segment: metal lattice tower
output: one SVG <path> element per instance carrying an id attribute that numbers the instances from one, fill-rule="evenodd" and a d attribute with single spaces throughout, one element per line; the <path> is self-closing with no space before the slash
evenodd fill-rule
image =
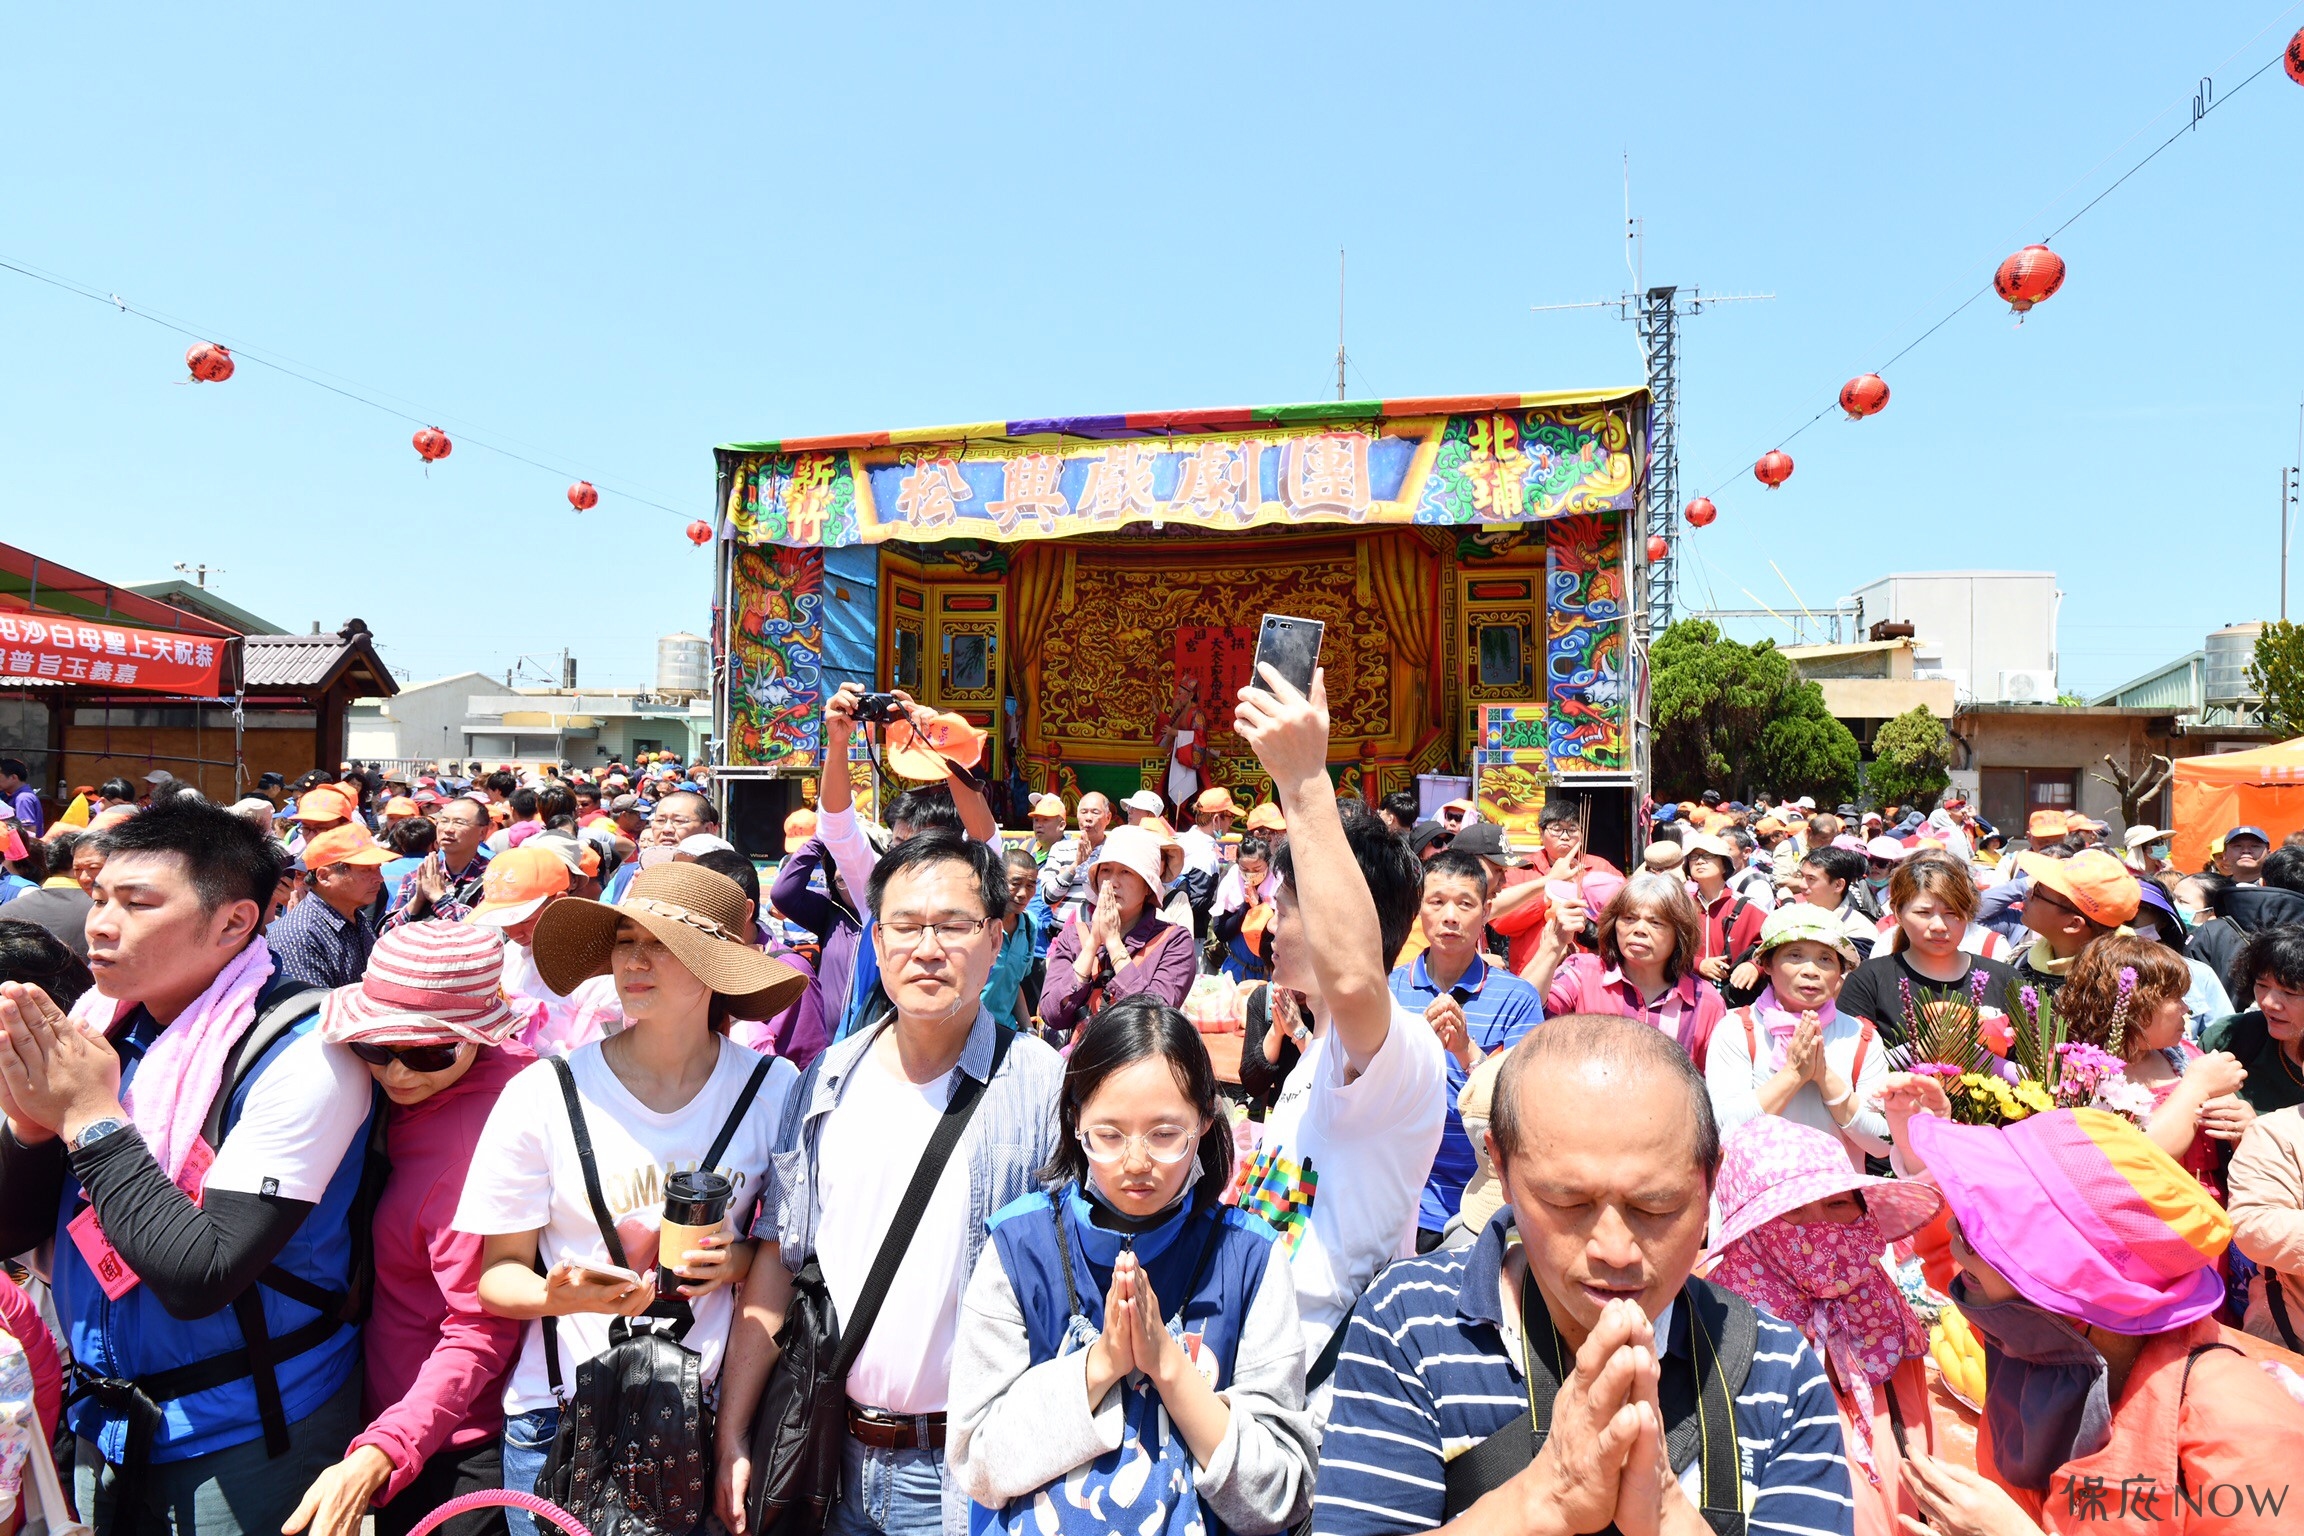
<path id="1" fill-rule="evenodd" d="M 1632 532 L 1644 556 L 1648 536 L 1659 536 L 1666 542 L 1663 557 L 1649 562 L 1644 619 L 1648 634 L 1659 633 L 1673 621 L 1677 599 L 1676 560 L 1678 540 L 1678 367 L 1676 286 L 1657 286 L 1646 290 L 1635 316 L 1636 331 L 1645 361 L 1651 404 L 1650 426 L 1651 450 L 1643 526 Z"/>

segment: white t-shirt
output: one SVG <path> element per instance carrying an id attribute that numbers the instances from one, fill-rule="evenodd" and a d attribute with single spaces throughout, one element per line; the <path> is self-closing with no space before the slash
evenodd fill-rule
<path id="1" fill-rule="evenodd" d="M 1212 875 L 1218 874 L 1222 868 L 1221 852 L 1215 837 L 1194 825 L 1177 834 L 1177 842 L 1185 851 L 1187 870 Z"/>
<path id="2" fill-rule="evenodd" d="M 1267 1117 L 1240 1206 L 1274 1225 L 1290 1255 L 1309 1369 L 1377 1271 L 1389 1260 L 1413 1254 L 1420 1199 L 1444 1127 L 1447 1099 L 1446 1054 L 1425 1019 L 1395 1003 L 1387 1040 L 1357 1079 L 1344 1083 L 1344 1056 L 1331 1025 L 1305 1049 Z"/>
<path id="3" fill-rule="evenodd" d="M 324 1044 L 315 1026 L 287 1043 L 251 1083 L 241 1116 L 225 1140 L 205 1181 L 205 1188 L 318 1203 L 364 1125 L 370 1108 L 372 1083 L 366 1068 L 344 1047 Z"/>
<path id="4" fill-rule="evenodd" d="M 952 1094 L 952 1074 L 918 1086 L 881 1061 L 877 1044 L 858 1062 L 840 1099 L 823 1124 L 815 1166 L 822 1215 L 814 1249 L 839 1316 L 850 1315 L 919 1160 Z M 848 1397 L 859 1404 L 903 1415 L 945 1411 L 960 1300 L 964 1289 L 968 1198 L 968 1161 L 963 1147 L 947 1162 L 848 1380 Z"/>
<path id="5" fill-rule="evenodd" d="M 474 1152 L 454 1226 L 479 1236 L 540 1230 L 539 1255 L 547 1268 L 564 1257 L 611 1262 L 590 1205 L 567 1109 L 552 1063 L 540 1060 L 512 1077 L 497 1100 Z M 761 1057 L 722 1038 L 718 1065 L 702 1090 L 682 1109 L 662 1115 L 634 1098 L 603 1059 L 601 1042 L 587 1045 L 570 1056 L 602 1188 L 630 1266 L 645 1275 L 655 1266 L 664 1182 L 671 1174 L 697 1168 Z M 776 1059 L 717 1169 L 735 1185 L 731 1209 L 741 1232 L 763 1185 L 778 1122 L 799 1075 L 789 1061 Z M 507 1382 L 504 1406 L 508 1416 L 552 1406 L 540 1319 L 529 1322 L 521 1354 Z M 714 1383 L 735 1305 L 733 1288 L 724 1287 L 692 1303 L 695 1320 L 683 1343 L 701 1354 L 703 1381 Z M 563 1383 L 572 1383 L 575 1366 L 607 1349 L 610 1316 L 585 1312 L 556 1319 Z"/>

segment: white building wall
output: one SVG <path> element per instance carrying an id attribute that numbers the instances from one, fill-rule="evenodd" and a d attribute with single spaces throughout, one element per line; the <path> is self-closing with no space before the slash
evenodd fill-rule
<path id="1" fill-rule="evenodd" d="M 1934 670 L 1951 677 L 1962 702 L 2053 702 L 2057 691 L 2059 594 L 2053 572 L 1961 571 L 1893 574 L 1856 589 L 1866 627 L 1884 620 L 1913 623 L 1920 676 Z M 2033 698 L 2019 698 L 2007 684 L 2011 672 L 2032 672 L 2044 686 Z"/>
<path id="2" fill-rule="evenodd" d="M 347 754 L 359 760 L 402 764 L 419 760 L 428 762 L 444 758 L 462 759 L 465 753 L 463 728 L 469 696 L 499 686 L 484 673 L 469 672 L 410 685 L 390 700 L 363 700 L 355 702 L 349 724 Z"/>

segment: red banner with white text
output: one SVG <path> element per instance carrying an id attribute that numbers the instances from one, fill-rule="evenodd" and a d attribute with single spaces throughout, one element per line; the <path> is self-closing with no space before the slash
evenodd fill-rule
<path id="1" fill-rule="evenodd" d="M 196 697 L 215 697 L 220 693 L 226 638 L 190 637 L 52 615 L 0 612 L 0 685 L 17 678 Z"/>

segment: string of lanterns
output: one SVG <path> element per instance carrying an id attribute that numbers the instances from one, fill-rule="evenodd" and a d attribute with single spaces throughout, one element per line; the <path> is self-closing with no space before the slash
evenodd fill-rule
<path id="1" fill-rule="evenodd" d="M 2027 245 L 2003 259 L 1992 278 L 1992 290 L 2009 305 L 2019 322 L 2035 307 L 2057 294 L 2068 275 L 2065 260 L 2044 242 Z M 1838 399 L 1849 420 L 1860 420 L 1880 413 L 1890 401 L 1890 388 L 1877 372 L 1858 375 L 1842 385 Z M 1792 476 L 1795 461 L 1779 447 L 1763 454 L 1749 466 L 1755 479 L 1773 491 Z M 2304 29 L 2300 29 L 2288 42 L 2279 61 L 2292 81 L 2304 86 Z M 1690 526 L 1701 529 L 1712 524 L 1719 510 L 1709 496 L 1699 496 L 1686 503 L 1682 513 Z M 1652 535 L 1647 550 L 1650 562 L 1661 560 L 1669 551 L 1668 540 Z M 2199 111 L 2197 102 L 2191 126 L 2197 126 Z"/>

